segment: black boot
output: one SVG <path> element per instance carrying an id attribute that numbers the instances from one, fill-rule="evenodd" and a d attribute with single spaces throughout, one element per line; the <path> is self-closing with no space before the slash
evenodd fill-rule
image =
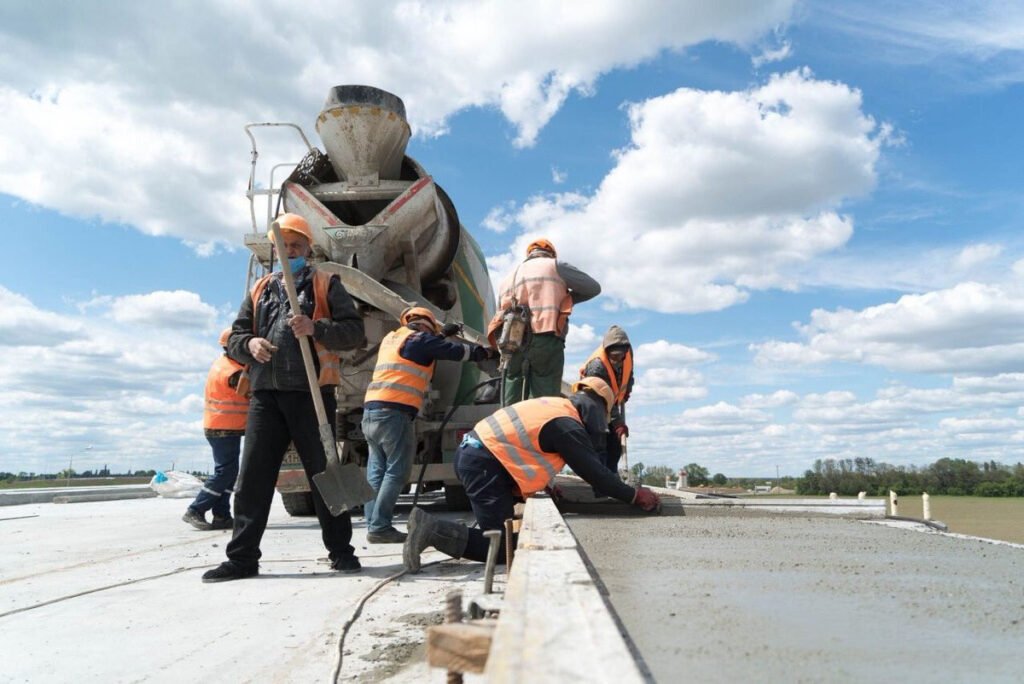
<path id="1" fill-rule="evenodd" d="M 208 571 L 202 575 L 202 582 L 209 583 L 228 581 L 250 577 L 258 575 L 258 565 L 246 566 L 239 565 L 234 562 L 229 560 L 222 563 L 217 567 Z"/>
<path id="2" fill-rule="evenodd" d="M 408 572 L 415 573 L 420 572 L 420 555 L 429 545 L 454 558 L 461 558 L 466 548 L 469 530 L 463 525 L 442 520 L 428 514 L 418 507 L 412 509 L 407 523 L 408 535 L 403 548 L 403 561 Z"/>

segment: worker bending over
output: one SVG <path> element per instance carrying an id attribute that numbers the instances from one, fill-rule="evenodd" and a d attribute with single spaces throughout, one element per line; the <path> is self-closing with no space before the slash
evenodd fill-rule
<path id="1" fill-rule="evenodd" d="M 601 344 L 588 359 L 580 369 L 580 378 L 597 377 L 608 383 L 615 400 L 610 416 L 606 445 L 603 452 L 605 466 L 613 472 L 618 472 L 618 463 L 622 455 L 622 441 L 630 434 L 625 419 L 624 406 L 630 396 L 634 384 L 633 367 L 633 354 L 630 342 L 625 331 L 617 325 L 610 325 Z"/>
<path id="2" fill-rule="evenodd" d="M 504 530 L 504 521 L 513 517 L 515 501 L 543 490 L 566 464 L 587 482 L 621 501 L 635 505 L 647 512 L 657 512 L 659 497 L 645 487 L 634 488 L 625 484 L 598 460 L 592 441 L 593 433 L 603 436 L 613 398 L 608 384 L 597 378 L 585 378 L 574 385 L 571 398 L 549 397 L 526 400 L 501 409 L 478 423 L 464 438 L 455 455 L 455 471 L 469 498 L 480 529 L 470 529 L 463 525 L 438 519 L 415 507 L 410 514 L 403 556 L 405 566 L 411 573 L 420 571 L 420 553 L 430 545 L 449 556 L 485 562 L 489 543 L 483 532 L 487 530 Z"/>
<path id="3" fill-rule="evenodd" d="M 352 300 L 336 275 L 314 269 L 307 261 L 312 252 L 312 231 L 304 218 L 287 212 L 277 218 L 284 246 L 295 281 L 300 311 L 291 311 L 281 271 L 260 278 L 244 299 L 227 345 L 231 357 L 247 363 L 251 395 L 240 473 L 235 496 L 235 521 L 233 535 L 225 550 L 229 560 L 202 575 L 204 583 L 232 580 L 257 575 L 261 540 L 266 528 L 278 472 L 290 442 L 294 444 L 311 485 L 313 501 L 332 569 L 346 573 L 357 572 L 362 568 L 351 544 L 352 529 L 350 512 L 333 517 L 312 478 L 326 469 L 326 457 L 319 435 L 318 422 L 300 348 L 299 336 L 313 337 L 314 361 L 326 415 L 333 417 L 336 411 L 335 388 L 341 378 L 338 352 L 363 346 L 365 339 L 363 323 Z"/>
<path id="4" fill-rule="evenodd" d="M 482 346 L 449 341 L 443 336 L 441 327 L 430 310 L 422 307 L 411 307 L 400 314 L 401 327 L 385 336 L 380 345 L 376 366 L 365 396 L 362 427 L 369 449 L 367 479 L 377 496 L 365 505 L 368 543 L 401 543 L 405 541 L 406 534 L 392 527 L 393 510 L 408 477 L 416 450 L 415 419 L 424 402 L 438 360 L 461 361 L 480 361 L 497 356 L 497 352 Z"/>
<path id="5" fill-rule="evenodd" d="M 568 321 L 574 305 L 595 297 L 602 291 L 599 282 L 566 262 L 556 261 L 556 250 L 550 241 L 542 238 L 531 242 L 526 251 L 526 260 L 520 264 L 503 281 L 499 289 L 499 308 L 488 327 L 488 335 L 493 346 L 497 348 L 497 336 L 505 313 L 517 306 L 528 306 L 530 331 L 525 348 L 515 352 L 507 359 L 503 401 L 504 406 L 529 398 L 560 395 Z"/>

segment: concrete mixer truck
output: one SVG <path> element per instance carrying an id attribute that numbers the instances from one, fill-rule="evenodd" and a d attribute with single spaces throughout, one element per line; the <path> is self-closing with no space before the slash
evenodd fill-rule
<path id="1" fill-rule="evenodd" d="M 349 85 L 332 87 L 315 125 L 324 149 L 312 146 L 301 127 L 292 123 L 252 123 L 245 128 L 253 148 L 247 193 L 253 230 L 243 240 L 251 252 L 246 287 L 273 267 L 274 255 L 267 228 L 279 212 L 293 212 L 306 218 L 314 234 L 313 259 L 319 269 L 335 273 L 353 298 L 364 321 L 367 340 L 365 348 L 343 354 L 336 423 L 340 461 L 366 466 L 367 448 L 360 426 L 364 396 L 374 368 L 381 339 L 397 326 L 401 310 L 412 305 L 429 307 L 441 322 L 463 323 L 463 340 L 486 344 L 483 331 L 494 310 L 494 296 L 483 254 L 471 235 L 461 226 L 453 202 L 428 173 L 404 152 L 411 133 L 401 98 L 369 86 Z M 427 400 L 416 421 L 417 451 L 411 478 L 421 478 L 423 490 L 443 488 L 449 507 L 468 508 L 468 502 L 450 464 L 459 440 L 475 423 L 498 408 L 498 392 L 488 381 L 496 371 L 484 365 L 438 362 Z M 257 183 L 257 135 L 272 127 L 291 131 L 305 147 L 303 159 L 270 164 L 268 184 Z M 289 514 L 313 514 L 310 485 L 293 450 L 288 453 L 276 484 Z M 282 181 L 274 180 L 276 171 L 288 173 Z"/>

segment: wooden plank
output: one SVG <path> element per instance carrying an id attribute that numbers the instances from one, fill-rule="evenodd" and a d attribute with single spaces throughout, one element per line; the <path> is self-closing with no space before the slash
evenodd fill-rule
<path id="1" fill-rule="evenodd" d="M 496 622 L 495 620 L 483 620 L 463 623 L 451 623 L 427 627 L 427 660 L 430 665 L 458 672 L 482 673 L 487 663 Z"/>
<path id="2" fill-rule="evenodd" d="M 572 536 L 550 499 L 535 497 L 527 502 L 519 548 L 509 577 L 502 609 L 493 640 L 485 674 L 491 682 L 611 682 L 625 684 L 644 681 L 640 671 L 612 615 L 582 559 Z M 523 547 L 524 536 L 533 546 Z"/>

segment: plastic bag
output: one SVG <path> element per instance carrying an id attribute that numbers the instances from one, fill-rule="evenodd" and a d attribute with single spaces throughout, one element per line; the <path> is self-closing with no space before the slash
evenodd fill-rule
<path id="1" fill-rule="evenodd" d="M 203 482 L 191 474 L 178 471 L 157 471 L 151 481 L 149 486 L 162 497 L 169 498 L 194 498 L 202 488 Z"/>

